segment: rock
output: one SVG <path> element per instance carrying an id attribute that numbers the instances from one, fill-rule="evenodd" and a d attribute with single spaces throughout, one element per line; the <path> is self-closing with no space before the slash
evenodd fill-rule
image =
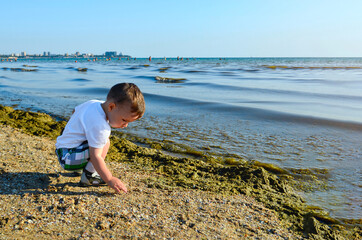
<path id="1" fill-rule="evenodd" d="M 35 68 L 39 66 L 32 65 L 28 65 L 24 64 L 23 67 L 28 67 Z"/>
<path id="2" fill-rule="evenodd" d="M 308 214 L 305 218 L 304 223 L 304 232 L 306 235 L 313 234 L 318 234 L 320 233 L 319 224 L 318 220 L 317 220 L 309 215 Z"/>
<path id="3" fill-rule="evenodd" d="M 1 228 L 7 225 L 9 221 L 9 218 L 7 217 L 1 217 L 0 220 L 0 228 Z"/>
<path id="4" fill-rule="evenodd" d="M 32 72 L 37 71 L 37 69 L 33 69 L 19 68 L 10 68 L 11 71 L 18 72 Z"/>
<path id="5" fill-rule="evenodd" d="M 96 225 L 96 228 L 100 230 L 102 230 L 109 229 L 111 227 L 111 223 L 108 221 L 98 221 Z"/>
<path id="6" fill-rule="evenodd" d="M 187 80 L 184 78 L 172 78 L 164 77 L 156 76 L 155 79 L 158 83 L 181 83 L 185 81 Z"/>

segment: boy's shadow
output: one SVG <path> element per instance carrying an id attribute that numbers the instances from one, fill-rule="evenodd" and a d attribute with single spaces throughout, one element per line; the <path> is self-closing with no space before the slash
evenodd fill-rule
<path id="1" fill-rule="evenodd" d="M 25 193 L 31 193 L 35 194 L 42 193 L 58 194 L 69 195 L 85 195 L 83 194 L 92 195 L 104 195 L 101 193 L 97 193 L 97 191 L 68 191 L 66 187 L 79 187 L 79 183 L 75 182 L 71 182 L 52 184 L 52 179 L 60 177 L 59 173 L 51 173 L 29 172 L 7 172 L 0 170 L 0 195 L 22 195 Z M 67 177 L 71 177 L 75 175 L 71 173 L 61 173 L 62 176 Z"/>
<path id="2" fill-rule="evenodd" d="M 26 192 L 33 192 L 38 190 L 47 189 L 50 183 L 51 183 L 50 178 L 52 174 L 47 174 L 36 172 L 5 172 L 3 171 L 0 175 L 0 194 L 18 194 Z"/>

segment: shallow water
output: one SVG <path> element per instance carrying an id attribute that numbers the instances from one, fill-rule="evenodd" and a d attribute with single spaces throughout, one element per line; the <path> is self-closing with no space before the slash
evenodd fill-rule
<path id="1" fill-rule="evenodd" d="M 129 128 L 121 131 L 156 140 L 166 140 L 184 144 L 211 155 L 222 156 L 272 163 L 287 169 L 327 169 L 328 173 L 321 177 L 327 179 L 329 189 L 305 193 L 308 202 L 328 210 L 332 216 L 347 218 L 362 218 L 362 162 L 361 148 L 362 132 L 362 58 L 266 58 L 262 59 L 247 58 L 243 59 L 192 59 L 180 61 L 173 59 L 153 59 L 150 63 L 147 59 L 100 61 L 95 62 L 67 60 L 22 60 L 0 63 L 0 103 L 4 105 L 17 105 L 21 108 L 29 108 L 68 117 L 75 106 L 89 99 L 104 99 L 110 87 L 119 82 L 132 82 L 137 84 L 145 94 L 147 111 L 143 119 L 131 124 Z M 15 68 L 38 69 L 34 72 L 16 72 L 6 68 Z M 182 79 L 155 80 L 156 76 Z M 76 70 L 80 68 L 89 68 L 85 73 Z M 38 67 L 23 67 L 24 64 Z"/>

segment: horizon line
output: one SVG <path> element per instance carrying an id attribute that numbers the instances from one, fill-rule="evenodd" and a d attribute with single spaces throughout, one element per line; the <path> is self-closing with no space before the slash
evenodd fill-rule
<path id="1" fill-rule="evenodd" d="M 179 58 L 184 58 L 182 59 L 191 58 L 229 58 L 227 59 L 234 58 L 362 58 L 362 56 L 184 56 L 178 55 L 180 56 L 146 56 L 138 57 L 126 54 L 127 55 L 118 56 L 114 56 L 111 58 L 120 58 L 118 57 L 127 58 L 135 58 L 144 59 L 142 58 L 149 59 L 149 57 L 153 59 L 161 59 L 168 58 L 166 59 Z M 11 57 L 15 57 L 24 59 L 31 58 L 39 58 L 37 57 L 44 58 L 59 57 L 70 58 L 74 56 L 68 56 L 68 57 L 64 56 L 64 54 L 53 54 L 53 56 L 32 56 L 35 54 L 30 54 L 26 56 L 9 56 L 13 54 L 1 54 L 0 52 L 0 59 L 3 55 L 3 58 Z M 80 56 L 75 56 L 73 57 L 76 58 L 92 58 L 96 56 L 104 56 L 105 58 L 104 54 L 93 54 L 93 56 L 86 57 Z"/>

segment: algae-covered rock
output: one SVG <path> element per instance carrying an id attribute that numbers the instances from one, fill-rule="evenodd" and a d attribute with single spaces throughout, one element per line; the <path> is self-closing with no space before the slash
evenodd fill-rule
<path id="1" fill-rule="evenodd" d="M 33 69 L 19 68 L 10 68 L 11 71 L 18 72 L 34 72 L 39 70 L 37 69 Z"/>
<path id="2" fill-rule="evenodd" d="M 314 217 L 314 214 L 310 213 L 309 213 L 304 216 L 303 229 L 303 231 L 306 237 L 313 239 L 323 240 L 324 239 L 330 239 L 341 240 L 346 239 L 338 232 L 333 230 L 333 227 L 330 226 L 321 222 Z"/>
<path id="3" fill-rule="evenodd" d="M 308 215 L 306 217 L 305 215 L 304 226 L 304 233 L 307 235 L 312 234 L 316 234 L 320 233 L 320 223 L 315 218 Z"/>
<path id="4" fill-rule="evenodd" d="M 156 76 L 155 79 L 158 83 L 181 83 L 185 81 L 187 80 L 184 78 L 176 78 L 164 77 Z"/>
<path id="5" fill-rule="evenodd" d="M 170 67 L 162 67 L 164 68 L 159 68 L 159 71 L 162 73 L 166 72 Z"/>
<path id="6" fill-rule="evenodd" d="M 35 68 L 39 66 L 34 65 L 27 65 L 25 64 L 21 66 L 26 67 Z"/>

